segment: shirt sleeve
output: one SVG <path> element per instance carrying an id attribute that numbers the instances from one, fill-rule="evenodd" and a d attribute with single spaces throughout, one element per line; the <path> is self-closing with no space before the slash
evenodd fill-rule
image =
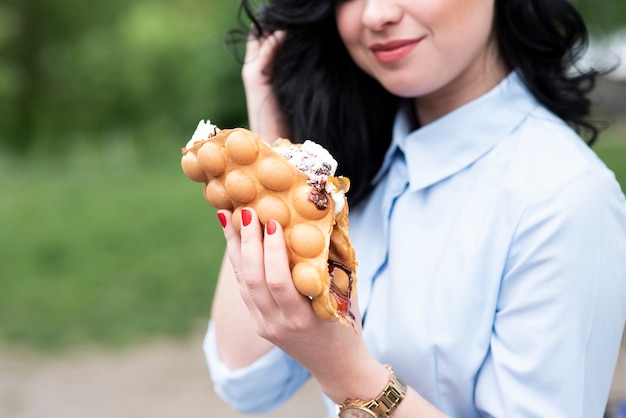
<path id="1" fill-rule="evenodd" d="M 231 370 L 220 360 L 217 346 L 214 326 L 211 320 L 203 344 L 203 349 L 206 357 L 216 394 L 235 409 L 243 413 L 266 413 L 272 411 L 281 405 L 305 383 L 310 376 L 309 372 L 279 349 L 274 349 L 248 366 L 237 370 Z"/>
<path id="2" fill-rule="evenodd" d="M 477 407 L 485 417 L 536 417 L 567 418 L 603 416 L 623 332 L 626 312 L 626 203 L 617 183 L 608 171 L 587 171 L 568 182 L 536 194 L 522 216 L 512 243 L 502 281 L 488 354 L 477 378 L 475 397 Z"/>

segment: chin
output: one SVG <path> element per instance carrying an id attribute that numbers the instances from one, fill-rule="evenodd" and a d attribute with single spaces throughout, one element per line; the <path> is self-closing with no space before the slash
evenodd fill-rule
<path id="1" fill-rule="evenodd" d="M 409 85 L 394 83 L 392 84 L 383 84 L 386 90 L 395 95 L 402 98 L 414 98 L 424 96 L 429 94 L 437 90 L 436 88 L 428 88 L 428 86 L 416 86 L 414 82 L 412 85 Z"/>

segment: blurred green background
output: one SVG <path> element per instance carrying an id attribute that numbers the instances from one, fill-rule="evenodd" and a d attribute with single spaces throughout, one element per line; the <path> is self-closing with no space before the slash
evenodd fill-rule
<path id="1" fill-rule="evenodd" d="M 208 317 L 215 279 L 224 248 L 223 237 L 214 211 L 203 201 L 201 186 L 186 179 L 180 168 L 180 147 L 184 145 L 200 119 L 209 118 L 222 127 L 246 125 L 245 106 L 238 61 L 224 46 L 224 33 L 237 25 L 237 1 L 214 0 L 110 0 L 104 3 L 75 0 L 4 0 L 0 6 L 0 344 L 22 344 L 44 350 L 59 350 L 87 342 L 117 348 L 162 335 L 185 335 L 204 325 Z M 616 172 L 622 185 L 626 185 L 625 81 L 605 79 L 600 85 L 597 113 L 616 121 L 594 148 Z M 615 2 L 590 5 L 580 0 L 580 5 L 603 32 L 626 20 L 625 6 Z"/>

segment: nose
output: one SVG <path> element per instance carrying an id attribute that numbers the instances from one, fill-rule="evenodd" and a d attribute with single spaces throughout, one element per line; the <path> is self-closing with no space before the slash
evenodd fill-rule
<path id="1" fill-rule="evenodd" d="M 365 26 L 374 31 L 379 31 L 391 24 L 396 23 L 402 18 L 402 7 L 393 0 L 365 0 L 365 6 L 362 15 L 362 21 Z"/>

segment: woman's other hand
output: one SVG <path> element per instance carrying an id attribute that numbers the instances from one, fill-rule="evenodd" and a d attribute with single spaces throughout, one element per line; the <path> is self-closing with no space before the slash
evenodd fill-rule
<path id="1" fill-rule="evenodd" d="M 247 44 L 245 59 L 242 69 L 242 77 L 245 90 L 250 130 L 266 142 L 271 143 L 281 136 L 287 136 L 286 129 L 280 113 L 277 101 L 271 85 L 271 66 L 277 50 L 285 39 L 286 31 L 277 31 L 259 38 L 250 33 Z"/>

